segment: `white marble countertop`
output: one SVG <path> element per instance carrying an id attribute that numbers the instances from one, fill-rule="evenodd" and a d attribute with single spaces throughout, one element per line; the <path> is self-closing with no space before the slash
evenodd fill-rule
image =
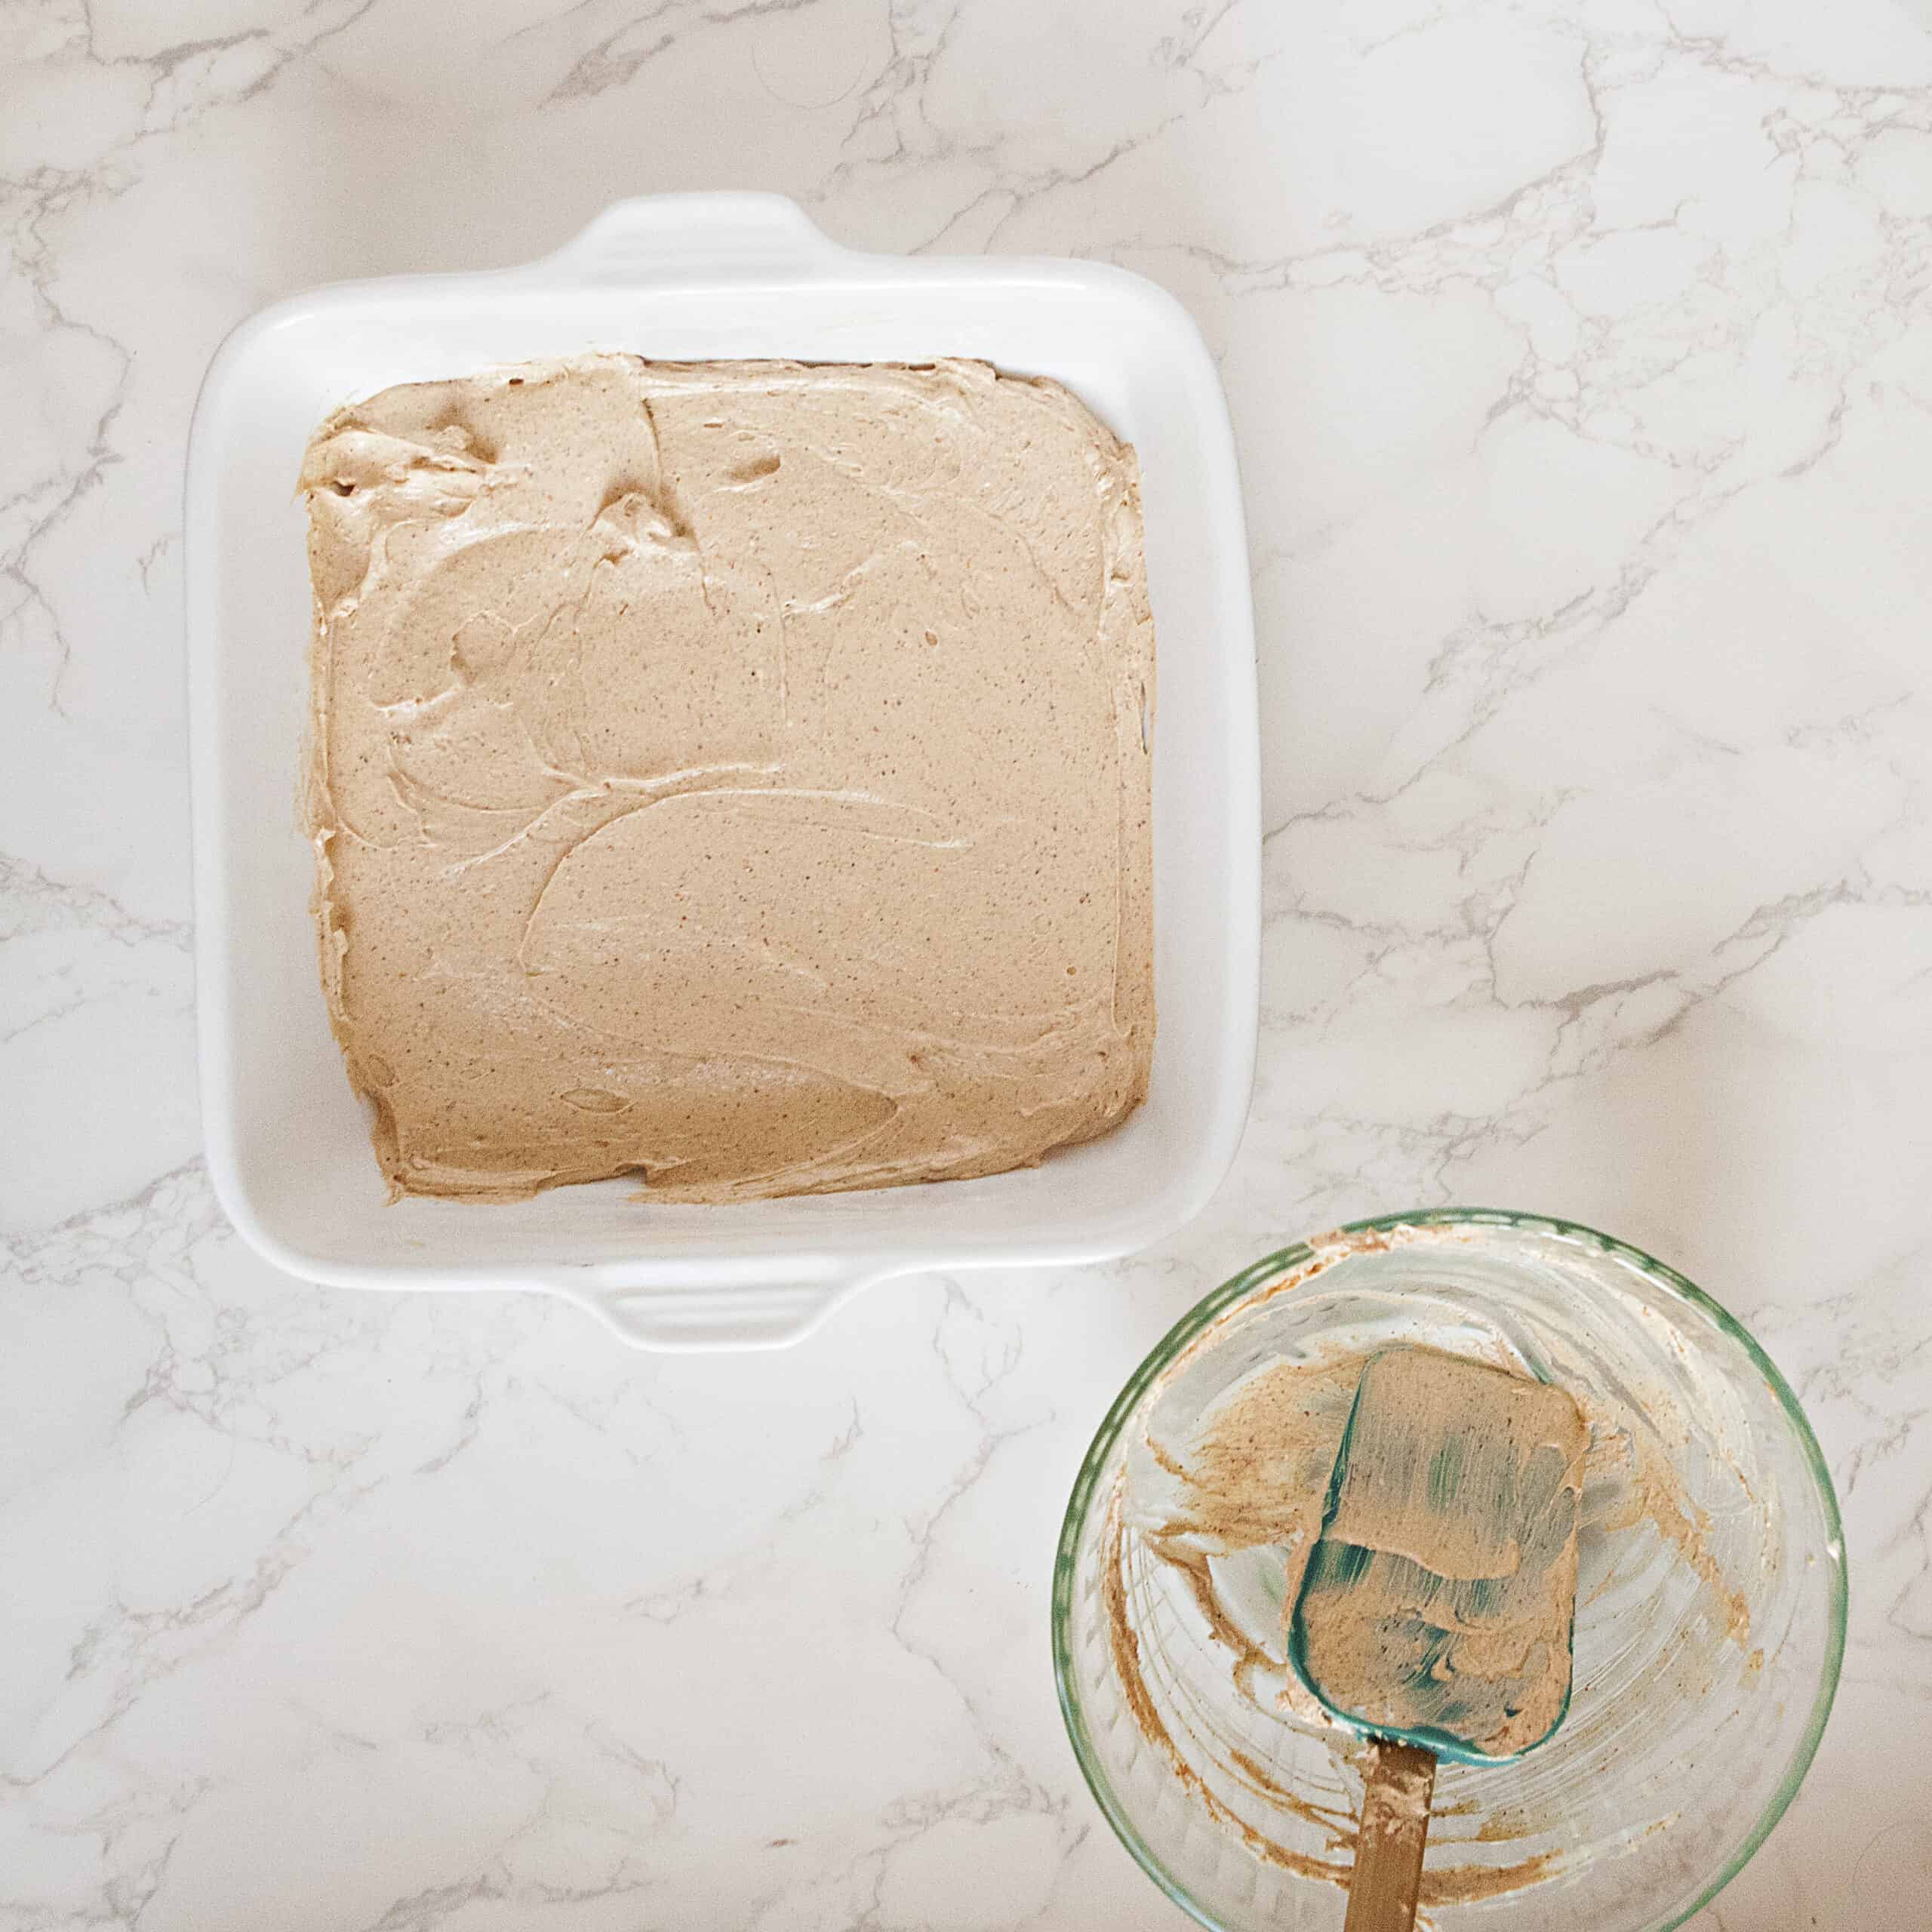
<path id="1" fill-rule="evenodd" d="M 1054 1705 L 1046 1631 L 1051 1541 L 1079 1455 L 1118 1383 L 1192 1299 L 1280 1239 L 1360 1214 L 1458 1198 L 1567 1214 L 1678 1264 L 1752 1324 L 1810 1405 L 1846 1506 L 1855 1611 L 1839 1706 L 1806 1790 L 1703 1932 L 1932 1924 L 1932 32 L 1893 0 L 14 0 L 0 28 L 0 1927 L 305 1932 L 1178 1926 L 1082 1789 Z M 380 1298 L 310 1290 L 254 1260 L 223 1224 L 197 1157 L 180 650 L 180 464 L 197 380 L 223 333 L 264 302 L 331 278 L 527 259 L 623 194 L 710 186 L 780 189 L 855 245 L 1104 257 L 1162 281 L 1196 314 L 1223 368 L 1244 468 L 1258 603 L 1268 838 L 1263 1044 L 1251 1131 L 1211 1214 L 1160 1251 L 1116 1267 L 892 1283 L 792 1353 L 735 1359 L 633 1357 L 570 1308 L 518 1297 Z"/>

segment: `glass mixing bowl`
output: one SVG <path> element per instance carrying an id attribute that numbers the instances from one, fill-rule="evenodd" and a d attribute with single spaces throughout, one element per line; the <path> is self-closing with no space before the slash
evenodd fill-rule
<path id="1" fill-rule="evenodd" d="M 1112 1404 L 1080 1469 L 1059 1543 L 1052 1606 L 1055 1672 L 1069 1734 L 1094 1795 L 1127 1846 L 1158 1884 L 1204 1924 L 1225 1932 L 1340 1927 L 1361 1787 L 1360 1741 L 1293 1712 L 1279 1631 L 1287 1567 L 1281 1548 L 1176 1530 L 1176 1494 L 1219 1416 L 1262 1374 L 1336 1364 L 1398 1339 L 1512 1364 L 1571 1389 L 1592 1423 L 1583 1506 L 1572 1704 L 1557 1734 L 1516 1764 L 1441 1767 L 1423 1879 L 1423 1914 L 1437 1928 L 1663 1932 L 1693 1916 L 1742 1868 L 1790 1802 L 1816 1750 L 1835 1691 L 1846 1630 L 1846 1576 L 1837 1502 L 1816 1441 L 1788 1385 L 1739 1323 L 1681 1275 L 1625 1244 L 1571 1223 L 1489 1211 L 1439 1209 L 1366 1221 L 1267 1257 L 1204 1298 L 1155 1349 Z"/>

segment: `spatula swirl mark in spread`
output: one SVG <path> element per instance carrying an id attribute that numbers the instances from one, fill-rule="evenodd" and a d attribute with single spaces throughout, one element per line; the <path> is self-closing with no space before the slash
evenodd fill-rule
<path id="1" fill-rule="evenodd" d="M 998 1172 L 1106 1130 L 1143 1094 L 1152 1035 L 1147 750 L 1141 724 L 1153 671 L 1134 457 L 1059 385 L 1000 376 L 983 365 L 655 365 L 610 355 L 392 389 L 329 419 L 305 462 L 317 629 L 308 814 L 316 850 L 325 989 L 353 1081 L 376 1101 L 377 1153 L 395 1191 L 510 1198 L 555 1183 L 642 1170 L 660 1198 L 710 1200 Z"/>

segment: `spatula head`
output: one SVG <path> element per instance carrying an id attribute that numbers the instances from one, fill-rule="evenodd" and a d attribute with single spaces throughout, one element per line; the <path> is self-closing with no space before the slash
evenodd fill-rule
<path id="1" fill-rule="evenodd" d="M 1479 1764 L 1509 1761 L 1543 1741 L 1560 1724 L 1569 1703 L 1576 1586 L 1577 1512 L 1588 1426 L 1571 1397 L 1555 1386 L 1426 1349 L 1402 1347 L 1381 1352 L 1365 1367 L 1331 1478 L 1323 1531 L 1307 1564 L 1288 1626 L 1289 1660 L 1312 1695 L 1353 1728 L 1420 1745 L 1443 1756 Z"/>

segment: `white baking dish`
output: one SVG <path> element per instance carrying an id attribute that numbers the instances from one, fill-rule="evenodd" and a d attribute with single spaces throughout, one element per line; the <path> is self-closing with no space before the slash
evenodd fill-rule
<path id="1" fill-rule="evenodd" d="M 1225 404 L 1206 349 L 1185 312 L 1157 288 L 1118 269 L 1072 262 L 875 257 L 835 247 L 783 198 L 732 194 L 667 196 L 615 205 L 560 253 L 525 269 L 339 285 L 278 304 L 225 342 L 205 380 L 190 438 L 186 525 L 202 1088 L 209 1162 L 219 1198 L 247 1240 L 290 1272 L 330 1284 L 394 1287 L 537 1287 L 580 1302 L 634 1341 L 672 1348 L 768 1345 L 795 1339 L 863 1284 L 920 1269 L 1102 1260 L 1159 1240 L 1200 1210 L 1231 1162 L 1248 1104 L 1256 1025 L 1258 955 L 1258 775 L 1252 628 L 1241 501 Z M 671 358 L 918 359 L 961 355 L 1063 380 L 1140 451 L 1159 680 L 1153 774 L 1157 1041 L 1147 1101 L 1118 1131 L 1029 1170 L 980 1180 L 819 1198 L 708 1207 L 644 1203 L 629 1181 L 560 1189 L 519 1205 L 385 1198 L 362 1106 L 350 1092 L 318 990 L 309 902 L 312 859 L 295 809 L 310 618 L 303 510 L 292 492 L 306 438 L 330 409 L 391 384 L 595 348 Z"/>

